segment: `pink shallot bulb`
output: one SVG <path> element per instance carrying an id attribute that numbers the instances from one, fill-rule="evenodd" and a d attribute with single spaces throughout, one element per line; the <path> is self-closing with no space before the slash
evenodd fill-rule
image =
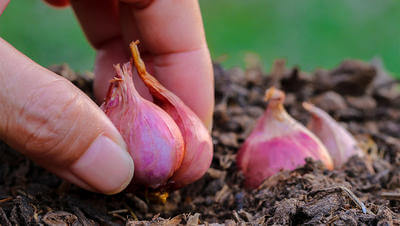
<path id="1" fill-rule="evenodd" d="M 321 109 L 309 103 L 304 102 L 303 107 L 312 114 L 312 118 L 308 125 L 308 127 L 324 144 L 328 150 L 333 160 L 335 167 L 339 167 L 347 161 L 352 155 L 364 156 L 364 153 L 353 136 L 344 128 L 340 125 L 327 113 Z"/>
<path id="2" fill-rule="evenodd" d="M 151 75 L 147 72 L 143 61 L 141 60 L 139 51 L 137 45 L 138 42 L 132 42 L 130 45 L 133 57 L 133 62 L 137 70 L 139 75 L 149 90 L 153 98 L 154 103 L 160 107 L 170 115 L 178 126 L 183 136 L 184 144 L 184 155 L 182 163 L 179 169 L 177 170 L 169 181 L 169 187 L 175 189 L 180 188 L 197 180 L 205 174 L 211 163 L 213 155 L 213 148 L 211 136 L 202 122 L 194 112 L 178 97 L 173 93 L 167 89 Z"/>
<path id="3" fill-rule="evenodd" d="M 333 164 L 328 152 L 320 140 L 301 124 L 292 118 L 286 111 L 283 106 L 285 94 L 281 91 L 272 87 L 266 91 L 265 99 L 269 102 L 265 112 L 260 118 L 250 136 L 246 139 L 237 156 L 237 163 L 240 170 L 244 173 L 245 179 L 245 186 L 252 189 L 256 188 L 266 179 L 282 170 L 292 170 L 305 164 L 305 158 L 309 157 L 315 160 L 321 160 L 327 169 L 333 169 Z"/>
<path id="4" fill-rule="evenodd" d="M 182 135 L 178 127 L 171 117 L 166 112 L 156 105 L 142 98 L 135 88 L 132 77 L 132 68 L 130 63 L 125 63 L 121 69 L 120 65 L 115 65 L 116 76 L 111 82 L 106 99 L 101 107 L 106 114 L 120 132 L 127 144 L 128 150 L 134 161 L 135 169 L 133 184 L 148 187 L 155 189 L 164 186 L 181 165 L 184 152 L 184 147 Z"/>

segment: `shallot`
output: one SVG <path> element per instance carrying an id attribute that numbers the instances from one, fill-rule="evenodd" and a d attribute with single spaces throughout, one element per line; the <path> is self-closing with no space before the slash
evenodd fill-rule
<path id="1" fill-rule="evenodd" d="M 163 110 L 153 103 L 142 98 L 135 88 L 132 77 L 132 68 L 130 63 L 126 63 L 121 66 L 115 65 L 116 76 L 111 82 L 106 99 L 101 107 L 103 110 L 120 132 L 126 142 L 129 152 L 133 159 L 135 168 L 133 184 L 152 188 L 156 189 L 167 184 L 168 181 L 181 165 L 184 154 L 184 144 L 182 135 L 178 127 L 172 118 Z"/>
<path id="2" fill-rule="evenodd" d="M 303 102 L 303 107 L 313 115 L 307 127 L 323 142 L 330 154 L 333 160 L 335 167 L 339 167 L 349 159 L 352 155 L 364 156 L 364 153 L 353 136 L 343 127 L 338 123 L 327 113 L 321 109 L 309 103 Z"/>
<path id="3" fill-rule="evenodd" d="M 329 169 L 333 169 L 333 164 L 328 152 L 320 140 L 305 127 L 290 116 L 283 107 L 283 103 L 286 95 L 281 91 L 272 87 L 266 91 L 265 99 L 268 101 L 267 109 L 257 122 L 255 127 L 240 149 L 237 156 L 237 163 L 240 170 L 244 173 L 245 179 L 245 186 L 249 188 L 257 188 L 264 180 L 282 170 L 292 170 L 300 166 L 305 164 L 305 158 L 311 158 L 315 160 L 319 160 Z"/>
<path id="4" fill-rule="evenodd" d="M 137 42 L 132 42 L 130 46 L 132 53 L 134 66 L 135 65 L 139 75 L 149 90 L 154 102 L 172 117 L 182 133 L 184 142 L 184 155 L 182 163 L 180 167 L 173 175 L 169 182 L 169 186 L 176 189 L 182 187 L 195 181 L 202 177 L 210 166 L 213 154 L 213 148 L 211 136 L 202 122 L 192 110 L 176 95 L 167 89 L 150 74 L 146 70 L 144 63 L 141 59 L 139 51 L 137 46 Z"/>

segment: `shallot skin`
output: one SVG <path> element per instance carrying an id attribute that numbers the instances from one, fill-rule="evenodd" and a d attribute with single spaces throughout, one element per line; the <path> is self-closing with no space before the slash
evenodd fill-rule
<path id="1" fill-rule="evenodd" d="M 321 109 L 309 103 L 305 102 L 303 104 L 304 108 L 311 113 L 312 117 L 309 122 L 308 127 L 324 144 L 327 148 L 333 160 L 335 167 L 339 167 L 343 165 L 350 157 L 356 155 L 360 157 L 364 157 L 364 153 L 353 136 L 344 128 L 338 123 L 327 113 Z"/>
<path id="2" fill-rule="evenodd" d="M 142 98 L 134 87 L 132 76 L 131 63 L 126 63 L 121 67 L 116 64 L 115 69 L 117 74 L 110 86 L 108 94 L 106 99 L 102 106 L 103 110 L 120 132 L 127 144 L 128 150 L 134 161 L 135 169 L 133 184 L 148 187 L 155 189 L 165 185 L 169 179 L 180 166 L 182 162 L 184 151 L 184 147 L 182 135 L 178 127 L 170 116 L 160 108 L 154 104 Z"/>
<path id="3" fill-rule="evenodd" d="M 237 162 L 239 169 L 245 174 L 245 187 L 252 189 L 257 188 L 264 180 L 282 170 L 292 170 L 300 166 L 305 164 L 305 158 L 309 157 L 315 160 L 320 160 L 329 169 L 333 169 L 333 164 L 328 152 L 320 140 L 302 125 L 296 121 L 287 113 L 283 107 L 284 95 L 282 91 L 272 88 L 267 91 L 266 96 L 269 102 L 266 110 L 264 114 L 257 122 L 255 128 L 239 150 L 237 157 Z"/>
<path id="4" fill-rule="evenodd" d="M 248 156 L 247 157 L 242 156 L 238 157 L 238 164 L 241 168 L 244 174 L 246 175 L 245 186 L 249 188 L 256 188 L 267 178 L 282 170 L 292 170 L 305 164 L 305 158 L 310 157 L 317 159 L 319 158 L 318 154 L 309 150 L 318 150 L 318 143 L 311 141 L 307 133 L 300 132 L 273 138 L 267 141 L 262 141 L 258 143 L 247 142 L 243 145 L 242 150 L 239 155 L 245 152 L 244 150 L 252 153 L 252 157 Z M 256 136 L 250 139 L 264 139 Z"/>
<path id="5" fill-rule="evenodd" d="M 169 188 L 173 189 L 177 189 L 194 182 L 203 176 L 210 166 L 213 156 L 213 148 L 212 139 L 208 131 L 202 122 L 192 110 L 177 96 L 166 88 L 151 75 L 146 70 L 144 63 L 140 58 L 140 54 L 137 47 L 137 43 L 132 42 L 130 46 L 132 52 L 133 60 L 139 75 L 149 90 L 154 102 L 170 115 L 178 126 L 183 136 L 184 144 L 184 155 L 182 163 L 179 169 L 173 175 L 169 182 Z"/>

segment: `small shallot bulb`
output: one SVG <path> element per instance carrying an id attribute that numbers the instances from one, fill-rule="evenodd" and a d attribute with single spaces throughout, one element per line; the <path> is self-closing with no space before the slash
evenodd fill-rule
<path id="1" fill-rule="evenodd" d="M 309 103 L 304 102 L 303 105 L 304 108 L 311 113 L 312 117 L 307 127 L 323 142 L 325 146 L 328 150 L 333 160 L 335 167 L 339 167 L 347 161 L 352 155 L 364 156 L 364 153 L 353 136 L 344 128 L 338 123 L 327 113 L 321 109 Z"/>
<path id="2" fill-rule="evenodd" d="M 255 128 L 239 150 L 237 157 L 237 163 L 240 170 L 244 173 L 245 179 L 245 186 L 251 189 L 256 188 L 266 179 L 282 170 L 292 170 L 305 164 L 305 158 L 309 157 L 315 160 L 320 160 L 329 169 L 333 169 L 333 164 L 328 152 L 320 140 L 301 124 L 292 118 L 286 111 L 283 106 L 285 94 L 281 91 L 272 87 L 266 91 L 265 97 L 268 102 L 267 109 L 257 122 Z"/>
<path id="3" fill-rule="evenodd" d="M 111 82 L 106 99 L 102 106 L 103 110 L 120 132 L 127 144 L 128 150 L 134 161 L 135 169 L 133 184 L 140 186 L 149 187 L 155 189 L 165 185 L 167 182 L 181 165 L 184 153 L 182 135 L 178 127 L 171 117 L 158 106 L 142 98 L 135 88 L 132 77 L 132 69 L 130 63 L 125 63 L 121 69 L 120 65 L 115 65 L 116 76 Z"/>
<path id="4" fill-rule="evenodd" d="M 184 104 L 182 100 L 166 88 L 151 75 L 147 72 L 143 61 L 141 60 L 137 45 L 137 43 L 132 42 L 130 46 L 132 52 L 134 65 L 135 65 L 139 75 L 149 90 L 153 98 L 154 103 L 160 107 L 170 115 L 178 126 L 183 136 L 184 144 L 184 155 L 182 163 L 179 169 L 173 175 L 169 182 L 169 187 L 173 189 L 180 188 L 197 180 L 205 174 L 211 163 L 213 154 L 213 148 L 211 136 L 202 122 L 190 108 Z"/>

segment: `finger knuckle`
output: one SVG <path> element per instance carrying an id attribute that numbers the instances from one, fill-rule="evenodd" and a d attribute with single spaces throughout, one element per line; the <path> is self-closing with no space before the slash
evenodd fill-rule
<path id="1" fill-rule="evenodd" d="M 64 149 L 67 143 L 74 141 L 74 129 L 81 113 L 79 109 L 82 96 L 77 92 L 72 92 L 65 87 L 66 80 L 61 79 L 41 87 L 33 91 L 29 99 L 21 110 L 18 118 L 23 134 L 23 149 L 26 150 L 35 157 L 45 158 L 46 157 L 60 158 L 68 154 Z M 59 151 L 64 150 L 64 152 Z"/>

